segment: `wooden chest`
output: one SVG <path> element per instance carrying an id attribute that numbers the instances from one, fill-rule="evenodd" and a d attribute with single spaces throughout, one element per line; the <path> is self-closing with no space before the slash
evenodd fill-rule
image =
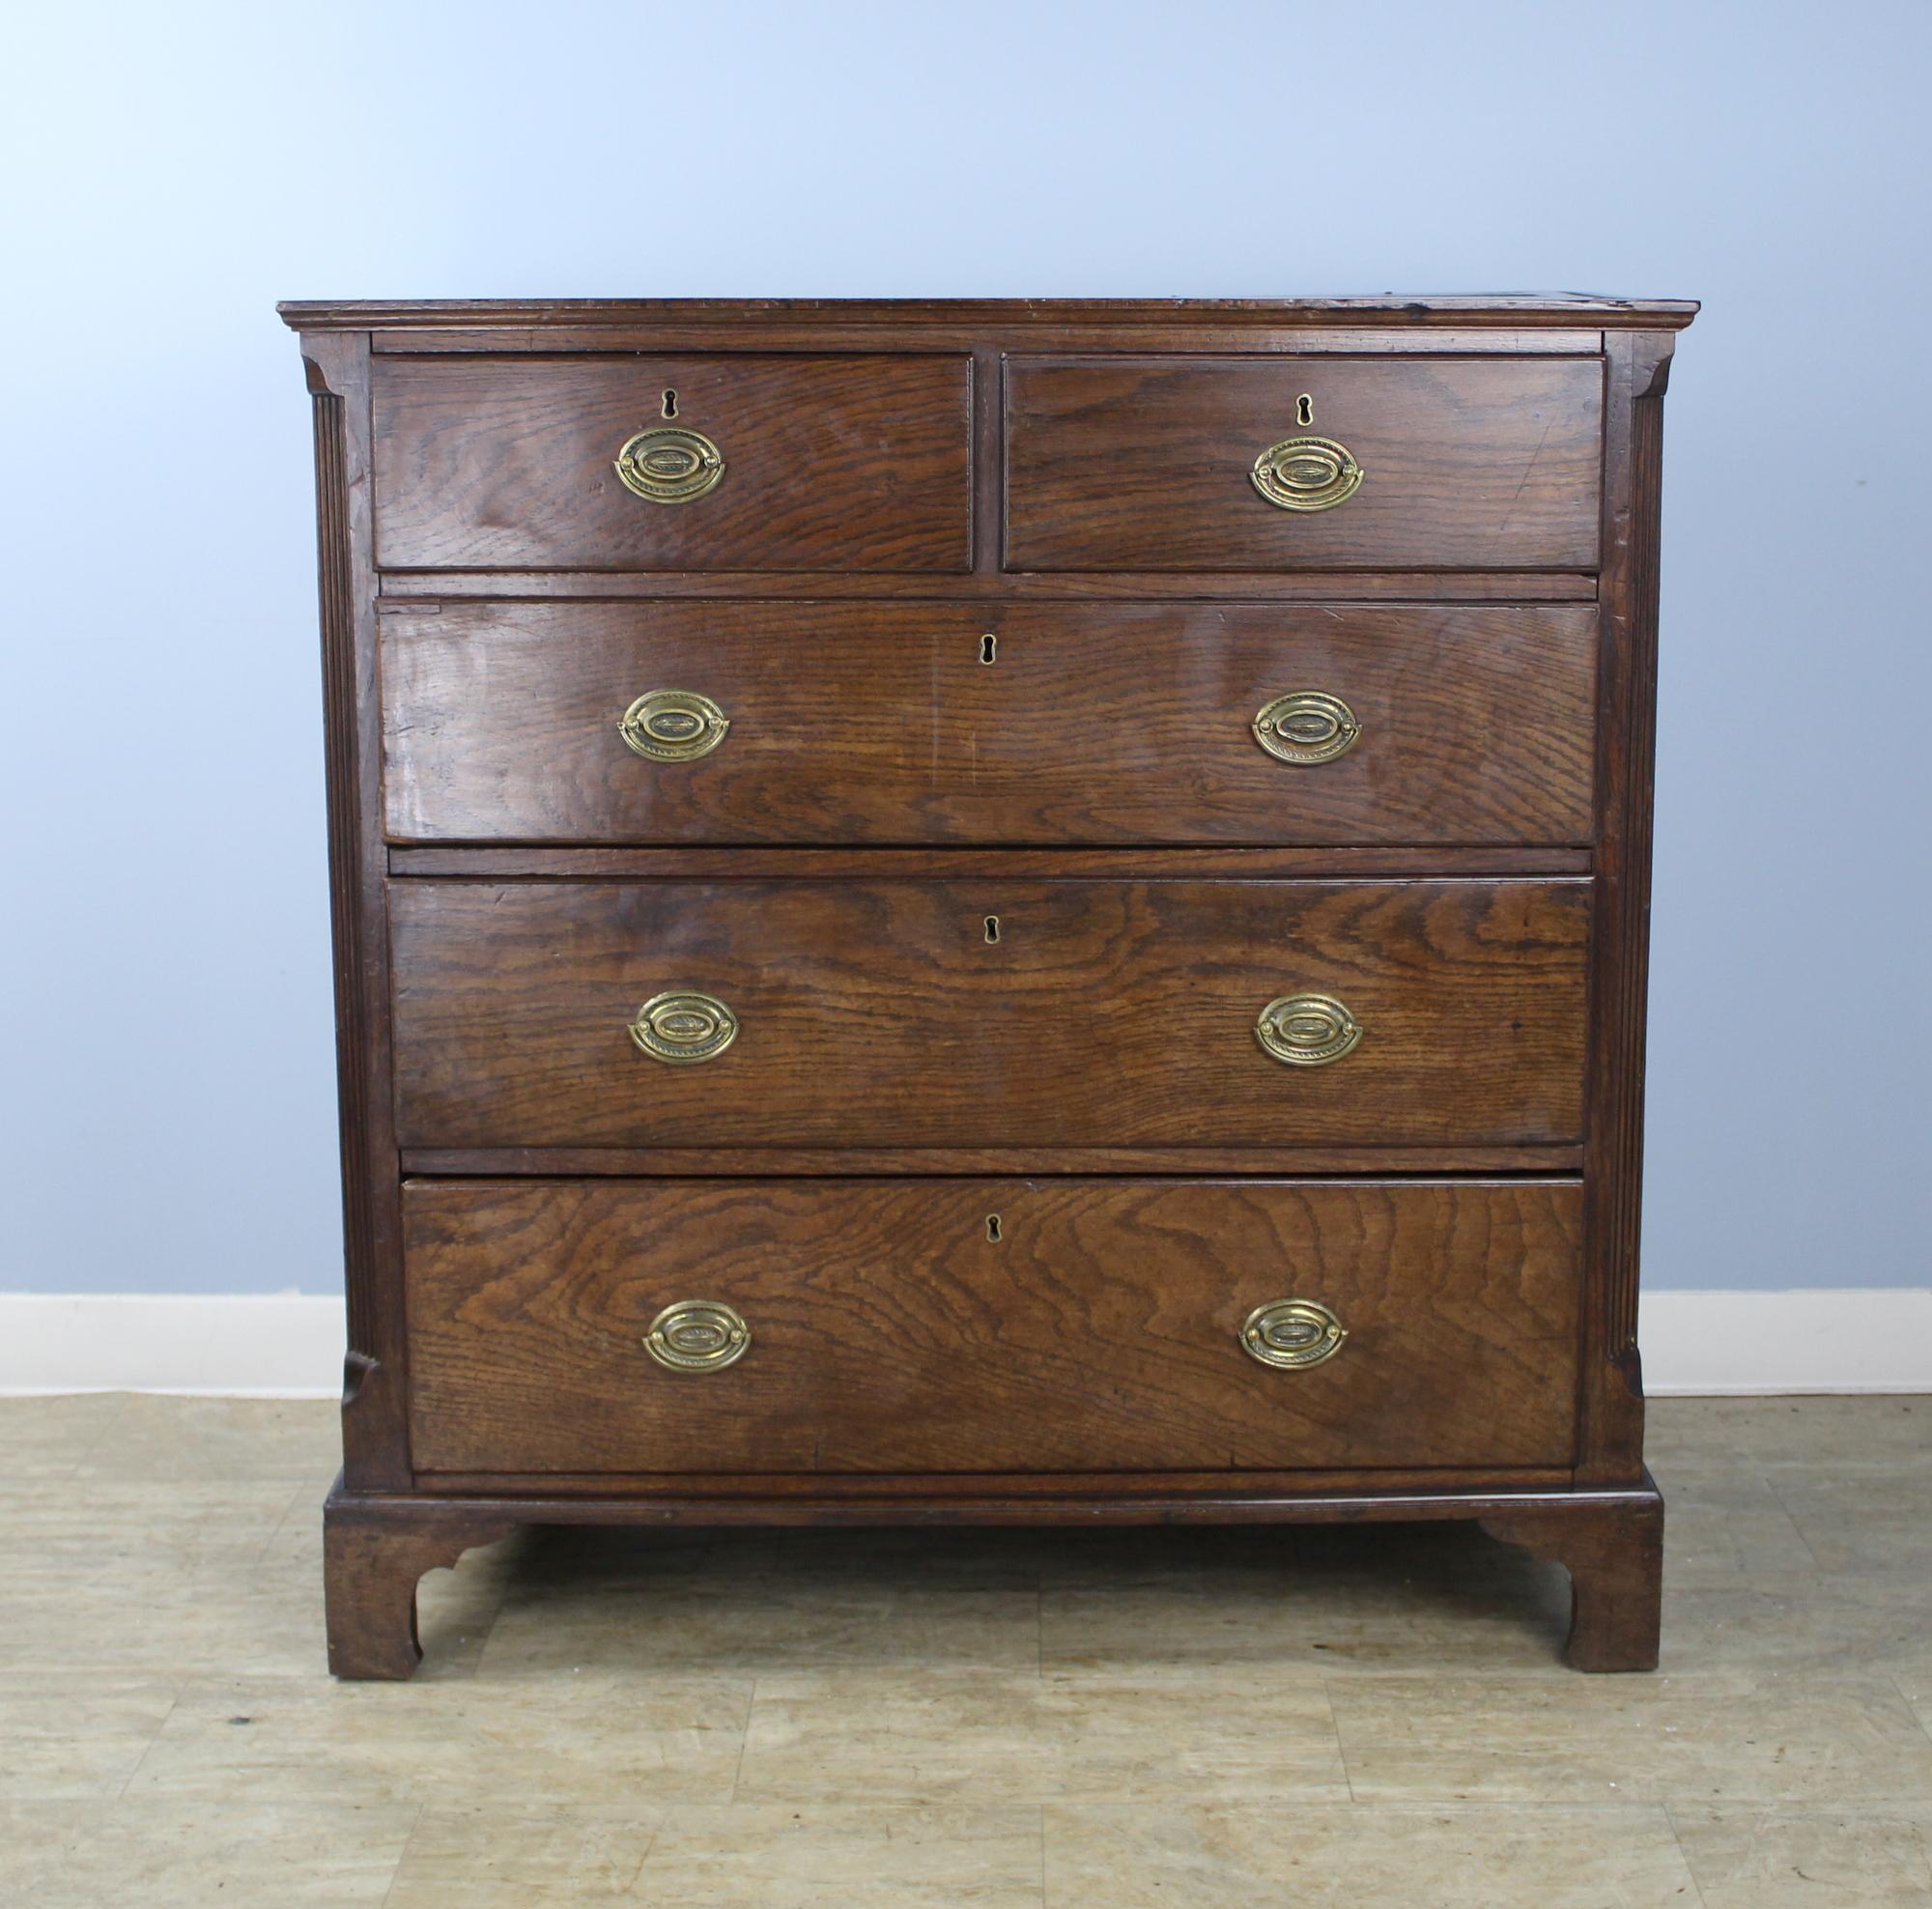
<path id="1" fill-rule="evenodd" d="M 342 1676 L 407 1675 L 420 1573 L 522 1524 L 1465 1519 L 1568 1564 L 1577 1594 L 1571 1661 L 1600 1670 L 1655 1665 L 1662 1504 L 1644 1467 L 1635 1316 L 1662 399 L 1674 337 L 1695 306 L 1568 297 L 1348 301 L 307 303 L 281 308 L 301 338 L 315 408 L 349 1307 L 343 1473 L 326 1508 L 329 1655 Z"/>

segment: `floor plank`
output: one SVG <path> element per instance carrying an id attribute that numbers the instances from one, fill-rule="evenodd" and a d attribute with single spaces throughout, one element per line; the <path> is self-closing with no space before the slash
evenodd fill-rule
<path id="1" fill-rule="evenodd" d="M 1659 1401 L 1651 1409 L 1653 1461 L 1668 1500 L 1663 1667 L 1655 1677 L 1579 1678 L 1557 1663 L 1568 1595 L 1563 1572 L 1464 1526 L 1215 1530 L 524 1533 L 422 1581 L 423 1669 L 410 1686 L 335 1686 L 323 1669 L 319 1506 L 337 1458 L 329 1405 L 91 1395 L 0 1403 L 0 1826 L 7 1888 L 34 1903 L 672 1904 L 697 1909 L 975 1905 L 980 1909 L 1330 1901 L 1776 1909 L 1803 1901 L 1932 1905 L 1932 1401 L 1869 1399 Z"/>

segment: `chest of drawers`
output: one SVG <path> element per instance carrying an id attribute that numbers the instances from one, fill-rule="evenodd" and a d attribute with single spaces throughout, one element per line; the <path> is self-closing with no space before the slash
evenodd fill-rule
<path id="1" fill-rule="evenodd" d="M 817 303 L 620 301 L 292 305 L 315 409 L 349 1328 L 342 1474 L 325 1508 L 329 1662 L 341 1676 L 408 1675 L 421 1572 L 525 1524 L 1470 1520 L 1570 1567 L 1580 1668 L 1656 1663 L 1662 1503 L 1644 1467 L 1635 1308 L 1662 398 L 1674 337 L 1695 306 L 1568 297 L 1434 300 Z"/>

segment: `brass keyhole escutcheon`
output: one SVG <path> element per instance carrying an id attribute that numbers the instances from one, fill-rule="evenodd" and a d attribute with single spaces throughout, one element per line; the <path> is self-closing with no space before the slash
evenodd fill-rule
<path id="1" fill-rule="evenodd" d="M 1000 916 L 989 914 L 983 918 L 983 933 L 985 942 L 990 945 L 997 945 L 1001 939 L 1001 926 Z"/>
<path id="2" fill-rule="evenodd" d="M 644 1338 L 645 1349 L 656 1362 L 672 1371 L 700 1373 L 718 1371 L 736 1362 L 749 1350 L 752 1334 L 745 1318 L 725 1302 L 713 1300 L 682 1300 L 666 1307 L 653 1322 Z"/>
<path id="3" fill-rule="evenodd" d="M 983 666 L 991 666 L 997 662 L 997 636 L 991 632 L 982 635 L 980 641 L 979 662 Z"/>
<path id="4" fill-rule="evenodd" d="M 626 710 L 618 727 L 624 744 L 636 755 L 657 762 L 686 762 L 704 756 L 724 743 L 731 721 L 715 701 L 699 693 L 676 689 L 657 689 L 639 697 Z"/>
<path id="5" fill-rule="evenodd" d="M 1242 1349 L 1260 1362 L 1279 1369 L 1305 1369 L 1333 1357 L 1349 1335 L 1336 1314 L 1321 1302 L 1299 1298 L 1285 1298 L 1257 1307 L 1244 1322 L 1237 1336 Z"/>
<path id="6" fill-rule="evenodd" d="M 1265 1054 L 1287 1065 L 1307 1068 L 1326 1066 L 1350 1054 L 1363 1038 L 1364 1029 L 1345 1005 L 1335 998 L 1316 993 L 1299 993 L 1272 1000 L 1260 1013 L 1255 1028 L 1256 1039 Z"/>
<path id="7" fill-rule="evenodd" d="M 642 1054 L 668 1065 L 694 1065 L 714 1059 L 724 1052 L 736 1039 L 740 1027 L 734 1011 L 721 999 L 701 992 L 681 989 L 663 992 L 643 1004 L 627 1029 L 632 1041 Z"/>
<path id="8" fill-rule="evenodd" d="M 1273 698 L 1257 712 L 1250 728 L 1261 747 L 1281 760 L 1305 766 L 1329 761 L 1347 754 L 1361 736 L 1361 726 L 1350 706 L 1339 698 L 1320 691 L 1295 691 Z"/>
<path id="9" fill-rule="evenodd" d="M 642 430 L 627 440 L 617 454 L 613 470 L 626 488 L 640 498 L 661 504 L 688 503 L 703 497 L 716 487 L 726 471 L 723 453 L 711 439 L 681 426 L 662 425 Z M 674 404 L 675 392 L 666 391 L 665 404 Z"/>

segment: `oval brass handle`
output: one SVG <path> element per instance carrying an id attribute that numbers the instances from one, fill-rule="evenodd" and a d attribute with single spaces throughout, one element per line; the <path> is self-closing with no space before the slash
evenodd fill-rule
<path id="1" fill-rule="evenodd" d="M 656 1060 L 673 1065 L 690 1065 L 713 1059 L 728 1048 L 740 1031 L 736 1015 L 724 1001 L 703 992 L 683 989 L 663 992 L 641 1005 L 627 1030 L 638 1050 Z"/>
<path id="2" fill-rule="evenodd" d="M 1300 1369 L 1320 1364 L 1337 1353 L 1349 1334 L 1334 1312 L 1320 1302 L 1301 1298 L 1286 1298 L 1263 1304 L 1250 1314 L 1240 1329 L 1239 1340 L 1242 1349 L 1261 1363 L 1282 1369 Z"/>
<path id="3" fill-rule="evenodd" d="M 1255 489 L 1268 503 L 1293 512 L 1318 512 L 1334 508 L 1351 498 L 1364 479 L 1365 470 L 1343 444 L 1326 437 L 1301 436 L 1281 441 L 1260 453 L 1250 472 Z"/>
<path id="4" fill-rule="evenodd" d="M 1348 753 L 1359 738 L 1362 727 L 1350 706 L 1340 698 L 1319 691 L 1295 691 L 1273 698 L 1258 711 L 1250 727 L 1261 747 L 1281 760 L 1298 764 L 1314 764 L 1332 760 Z"/>
<path id="5" fill-rule="evenodd" d="M 700 433 L 676 426 L 655 426 L 636 433 L 621 446 L 613 467 L 621 482 L 635 495 L 656 503 L 672 504 L 691 502 L 714 490 L 725 472 L 724 459 L 717 444 Z"/>
<path id="6" fill-rule="evenodd" d="M 666 1307 L 654 1320 L 643 1341 L 647 1352 L 662 1366 L 681 1372 L 712 1372 L 730 1365 L 743 1356 L 751 1342 L 751 1329 L 742 1315 L 725 1302 L 711 1300 L 682 1300 Z"/>
<path id="7" fill-rule="evenodd" d="M 705 755 L 722 744 L 731 724 L 718 703 L 696 692 L 673 689 L 649 690 L 629 706 L 618 726 L 624 744 L 640 757 L 661 762 L 690 761 Z"/>
<path id="8" fill-rule="evenodd" d="M 1255 1027 L 1256 1038 L 1264 1052 L 1283 1064 L 1303 1067 L 1325 1066 L 1350 1053 L 1363 1038 L 1363 1028 L 1344 1004 L 1330 996 L 1314 993 L 1298 993 L 1274 999 L 1262 1011 Z"/>

